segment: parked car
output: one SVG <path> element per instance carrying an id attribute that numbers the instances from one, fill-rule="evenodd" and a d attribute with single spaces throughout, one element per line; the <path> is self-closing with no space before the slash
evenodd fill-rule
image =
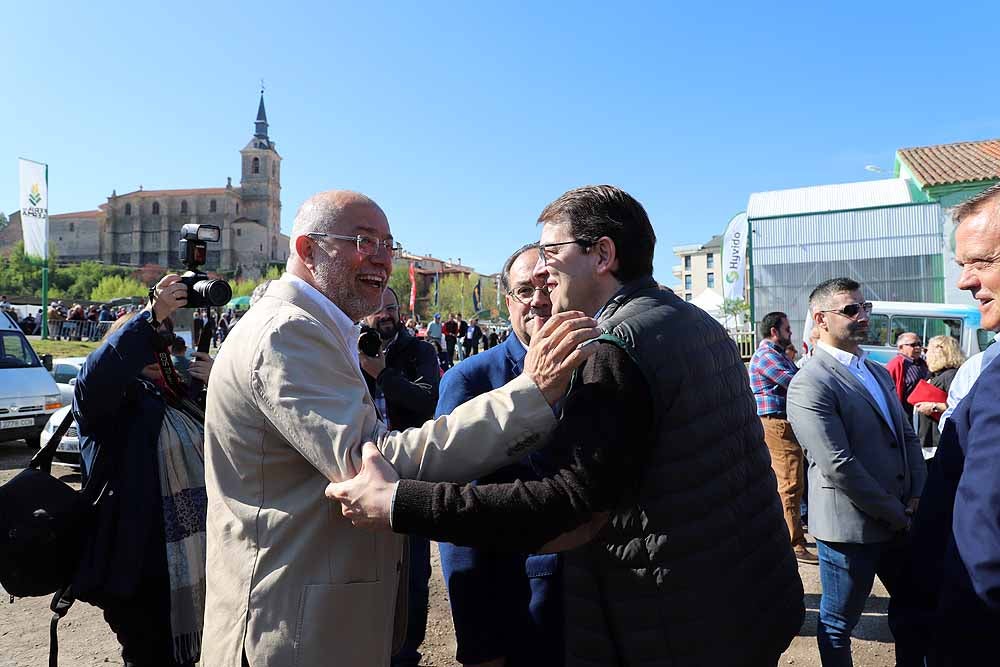
<path id="1" fill-rule="evenodd" d="M 74 419 L 58 445 L 54 458 L 54 462 L 74 466 L 80 466 L 80 447 L 77 423 Z M 73 409 L 71 404 L 62 407 L 51 415 L 41 434 L 40 443 L 43 447 L 47 444 L 65 417 Z"/>
<path id="2" fill-rule="evenodd" d="M 69 357 L 67 358 L 58 358 L 53 360 L 51 373 L 60 391 L 63 406 L 72 405 L 75 381 L 87 357 Z"/>
<path id="3" fill-rule="evenodd" d="M 44 366 L 19 327 L 13 324 L 9 318 L 0 316 L 0 442 L 24 439 L 29 447 L 38 448 L 40 444 L 40 436 L 50 416 L 62 407 L 62 399 L 55 381 Z"/>

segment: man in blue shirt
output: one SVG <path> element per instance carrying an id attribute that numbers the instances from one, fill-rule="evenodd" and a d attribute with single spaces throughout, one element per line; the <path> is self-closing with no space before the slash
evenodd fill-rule
<path id="1" fill-rule="evenodd" d="M 764 316 L 758 328 L 762 339 L 750 363 L 750 380 L 757 406 L 757 413 L 761 420 L 777 484 L 791 541 L 797 560 L 812 564 L 818 564 L 818 556 L 808 551 L 801 521 L 801 503 L 805 485 L 803 451 L 795 436 L 787 418 L 786 401 L 788 387 L 798 368 L 784 352 L 791 343 L 791 331 L 787 315 L 782 312 L 771 312 Z"/>
<path id="2" fill-rule="evenodd" d="M 442 567 L 451 603 L 457 643 L 456 659 L 464 665 L 505 665 L 511 667 L 530 665 L 558 666 L 563 664 L 562 604 L 559 577 L 560 558 L 557 554 L 537 555 L 504 553 L 440 543 Z M 503 385 L 520 374 L 532 333 L 542 326 L 552 311 L 546 287 L 536 287 L 532 273 L 538 256 L 535 244 L 521 248 L 508 259 L 501 274 L 501 288 L 506 291 L 506 300 L 514 333 L 503 344 L 471 357 L 447 372 L 441 382 L 437 416 L 448 414 L 457 406 L 481 394 Z M 522 479 L 536 479 L 546 468 L 543 452 L 528 455 L 520 464 L 508 467 L 481 479 L 479 483 L 502 483 Z"/>

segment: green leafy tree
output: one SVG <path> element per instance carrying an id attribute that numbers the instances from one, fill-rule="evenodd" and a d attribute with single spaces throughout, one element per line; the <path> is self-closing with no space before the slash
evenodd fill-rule
<path id="1" fill-rule="evenodd" d="M 9 220 L 5 213 L 0 210 L 0 231 L 9 225 Z"/>
<path id="2" fill-rule="evenodd" d="M 232 291 L 233 298 L 244 296 L 251 296 L 254 290 L 258 286 L 263 282 L 280 278 L 283 272 L 283 268 L 278 266 L 270 266 L 261 278 L 252 280 L 237 279 L 228 281 Z"/>
<path id="3" fill-rule="evenodd" d="M 409 275 L 409 264 L 395 264 L 389 279 L 389 286 L 395 291 L 399 298 L 401 315 L 405 318 L 412 316 L 409 306 L 411 286 Z M 418 297 L 420 291 L 418 286 Z"/>
<path id="4" fill-rule="evenodd" d="M 140 297 L 146 296 L 148 292 L 148 288 L 143 284 L 133 278 L 121 276 L 107 276 L 102 278 L 90 295 L 90 300 L 106 302 L 123 297 L 131 297 L 135 296 Z"/>
<path id="5" fill-rule="evenodd" d="M 742 299 L 727 299 L 724 300 L 721 309 L 722 313 L 726 316 L 727 328 L 731 328 L 730 324 L 731 320 L 737 328 L 740 324 L 740 320 L 748 318 L 750 310 L 749 304 Z"/>

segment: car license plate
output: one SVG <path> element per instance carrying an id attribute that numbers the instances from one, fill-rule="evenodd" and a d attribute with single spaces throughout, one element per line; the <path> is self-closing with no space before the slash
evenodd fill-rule
<path id="1" fill-rule="evenodd" d="M 17 419 L 2 421 L 0 421 L 0 429 L 5 429 L 26 427 L 34 425 L 34 418 L 27 418 L 25 419 Z"/>
<path id="2" fill-rule="evenodd" d="M 79 452 L 79 441 L 64 441 L 59 442 L 61 443 L 57 447 L 57 452 L 72 452 L 74 453 Z"/>

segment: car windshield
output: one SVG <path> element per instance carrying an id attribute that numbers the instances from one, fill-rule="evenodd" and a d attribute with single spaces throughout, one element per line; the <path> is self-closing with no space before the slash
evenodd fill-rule
<path id="1" fill-rule="evenodd" d="M 0 348 L 0 369 L 40 367 L 41 363 L 24 337 L 17 332 L 0 332 L 0 340 L 3 344 Z"/>

